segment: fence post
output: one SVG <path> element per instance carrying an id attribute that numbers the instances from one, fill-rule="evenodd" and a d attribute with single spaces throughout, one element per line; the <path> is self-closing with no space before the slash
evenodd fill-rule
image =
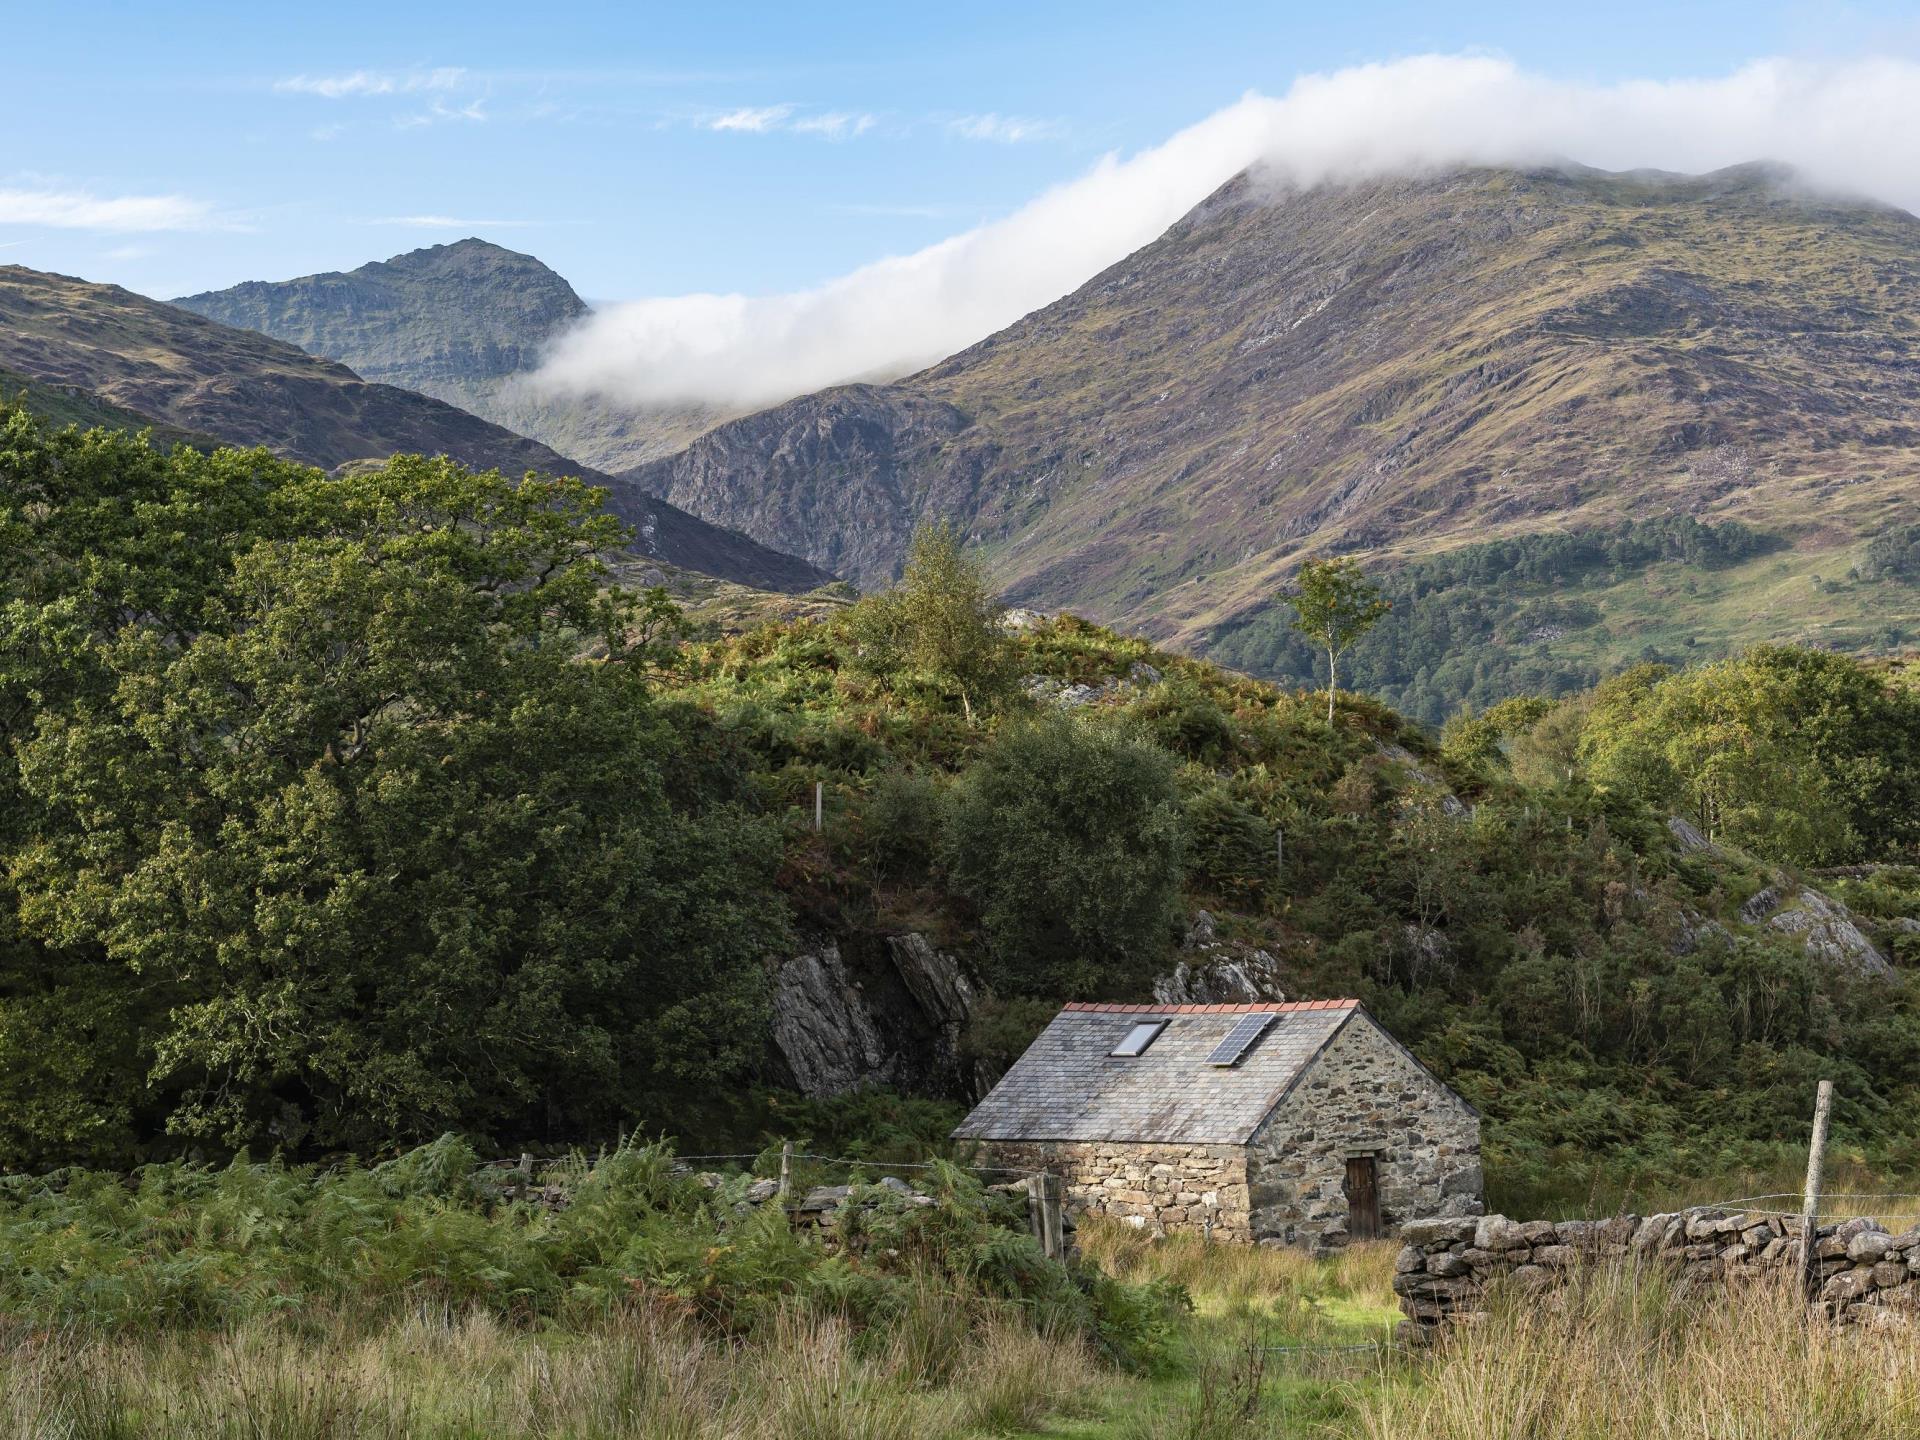
<path id="1" fill-rule="evenodd" d="M 522 1152 L 517 1166 L 518 1188 L 517 1198 L 522 1201 L 526 1199 L 533 1171 L 533 1157 L 530 1152 Z"/>
<path id="2" fill-rule="evenodd" d="M 814 796 L 813 830 L 817 833 L 823 831 L 824 809 L 824 782 L 816 781 Z"/>
<path id="3" fill-rule="evenodd" d="M 1833 1088 L 1831 1080 L 1819 1081 L 1803 1198 L 1801 1246 L 1802 1285 L 1807 1298 L 1812 1298 L 1816 1288 L 1817 1266 L 1814 1251 L 1822 1190 L 1824 1158 Z"/>
<path id="4" fill-rule="evenodd" d="M 1031 1233 L 1044 1249 L 1046 1242 L 1044 1172 L 1033 1172 L 1026 1177 L 1026 1187 L 1028 1195 L 1028 1215 Z"/>
<path id="5" fill-rule="evenodd" d="M 1048 1258 L 1065 1259 L 1063 1186 L 1060 1178 L 1050 1172 L 1043 1171 L 1028 1175 L 1029 1218 L 1032 1231 Z"/>
<path id="6" fill-rule="evenodd" d="M 791 1166 L 793 1155 L 793 1144 L 790 1140 L 783 1142 L 782 1146 L 777 1196 L 783 1205 L 791 1195 Z"/>

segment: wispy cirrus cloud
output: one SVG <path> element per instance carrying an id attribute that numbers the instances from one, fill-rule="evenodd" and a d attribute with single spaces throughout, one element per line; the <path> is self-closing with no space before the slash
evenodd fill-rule
<path id="1" fill-rule="evenodd" d="M 398 117 L 394 122 L 396 128 L 403 130 L 421 128 L 451 121 L 458 122 L 480 123 L 489 119 L 483 101 L 476 99 L 464 105 L 454 105 L 435 99 L 427 109 Z"/>
<path id="2" fill-rule="evenodd" d="M 115 196 L 101 196 L 85 190 L 42 188 L 0 188 L 0 223 L 120 233 L 233 230 L 246 228 L 229 216 L 222 215 L 210 203 L 177 194 Z"/>
<path id="3" fill-rule="evenodd" d="M 711 117 L 705 123 L 705 128 L 720 132 L 767 133 L 783 128 L 795 109 L 793 105 L 775 105 L 762 107 L 740 107 Z"/>
<path id="4" fill-rule="evenodd" d="M 464 67 L 436 67 L 401 71 L 358 70 L 330 75 L 295 75 L 276 80 L 272 88 L 279 93 L 314 96 L 327 99 L 386 96 L 459 89 L 468 79 L 469 73 Z"/>
<path id="5" fill-rule="evenodd" d="M 786 133 L 817 136 L 832 140 L 846 140 L 866 133 L 878 125 L 878 117 L 866 112 L 831 110 L 804 111 L 799 105 L 783 103 L 773 105 L 740 107 L 706 116 L 698 123 L 710 131 L 753 134 Z"/>
<path id="6" fill-rule="evenodd" d="M 1015 144 L 1064 138 L 1066 126 L 1061 121 L 986 112 L 955 117 L 945 127 L 948 133 L 962 139 L 1008 144 Z"/>

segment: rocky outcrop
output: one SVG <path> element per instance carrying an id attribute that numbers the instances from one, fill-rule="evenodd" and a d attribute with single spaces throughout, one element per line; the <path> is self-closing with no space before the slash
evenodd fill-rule
<path id="1" fill-rule="evenodd" d="M 1286 997 L 1278 983 L 1278 962 L 1265 950 L 1220 938 L 1214 918 L 1208 911 L 1196 911 L 1174 969 L 1152 982 L 1153 999 L 1163 1005 L 1283 1001 Z"/>
<path id="2" fill-rule="evenodd" d="M 1672 816 L 1667 819 L 1667 828 L 1682 852 L 1720 854 L 1719 849 L 1698 828 L 1682 817 Z"/>
<path id="3" fill-rule="evenodd" d="M 1450 818 L 1463 819 L 1471 815 L 1471 809 L 1453 793 L 1445 780 L 1425 765 L 1405 747 L 1396 743 L 1378 742 L 1377 747 L 1380 754 L 1400 767 L 1410 781 L 1415 785 L 1436 792 L 1441 811 Z"/>
<path id="4" fill-rule="evenodd" d="M 1077 683 L 1046 675 L 1029 675 L 1023 682 L 1027 695 L 1037 702 L 1070 709 L 1146 688 L 1161 682 L 1162 675 L 1159 669 L 1143 661 L 1135 661 L 1124 676 L 1111 676 L 1097 684 Z"/>
<path id="5" fill-rule="evenodd" d="M 771 1044 L 776 1067 L 794 1088 L 814 1098 L 844 1094 L 867 1085 L 899 1086 L 920 1092 L 969 1099 L 992 1082 L 961 1059 L 961 1039 L 975 1002 L 974 988 L 953 957 L 935 948 L 922 934 L 910 933 L 876 939 L 815 937 L 783 963 L 776 976 Z"/>
<path id="6" fill-rule="evenodd" d="M 824 941 L 791 957 L 778 972 L 774 1006 L 773 1043 L 784 1060 L 797 1089 L 813 1098 L 842 1094 L 868 1083 L 890 1083 L 889 1054 L 860 989 L 849 974 L 836 942 Z"/>
<path id="7" fill-rule="evenodd" d="M 1800 938 L 1809 954 L 1830 965 L 1881 978 L 1891 977 L 1895 971 L 1887 959 L 1860 928 L 1851 912 L 1843 903 L 1811 887 L 1777 883 L 1759 892 L 1742 907 L 1740 915 L 1742 922 Z"/>

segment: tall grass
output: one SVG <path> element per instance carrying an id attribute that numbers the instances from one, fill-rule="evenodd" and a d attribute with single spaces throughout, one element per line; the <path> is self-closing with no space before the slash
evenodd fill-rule
<path id="1" fill-rule="evenodd" d="M 518 1435 L 579 1437 L 583 1440 L 915 1440 L 1016 1431 L 1079 1409 L 1103 1375 L 1084 1344 L 1040 1336 L 1010 1315 L 991 1316 L 963 1335 L 945 1384 L 927 1385 L 914 1348 L 868 1347 L 846 1322 L 790 1307 L 749 1345 L 729 1341 L 685 1318 L 633 1306 L 585 1329 L 537 1336 L 516 1330 L 483 1311 L 367 1320 L 339 1311 L 298 1329 L 258 1319 L 210 1337 L 179 1334 L 25 1338 L 0 1346 L 0 1438 L 76 1440 L 350 1440 Z"/>
<path id="2" fill-rule="evenodd" d="M 1910 1330 L 1809 1325 L 1790 1280 L 1681 1297 L 1658 1272 L 1624 1266 L 1587 1271 L 1552 1305 L 1515 1303 L 1452 1337 L 1429 1359 L 1356 1396 L 1351 1433 L 1377 1440 L 1841 1440 L 1892 1440 L 1920 1433 L 1920 1351 Z"/>

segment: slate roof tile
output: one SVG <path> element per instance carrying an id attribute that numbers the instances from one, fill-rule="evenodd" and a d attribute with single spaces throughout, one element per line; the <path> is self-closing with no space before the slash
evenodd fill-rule
<path id="1" fill-rule="evenodd" d="M 1076 1003 L 1067 1005 L 953 1134 L 972 1139 L 1245 1144 L 1290 1085 L 1359 1006 L 1354 999 L 1286 1003 L 1154 1006 Z M 1277 1020 L 1233 1068 L 1212 1066 L 1206 1060 L 1243 1015 L 1273 1013 Z M 1142 1055 L 1130 1059 L 1109 1055 L 1134 1024 L 1151 1018 L 1171 1021 Z"/>

